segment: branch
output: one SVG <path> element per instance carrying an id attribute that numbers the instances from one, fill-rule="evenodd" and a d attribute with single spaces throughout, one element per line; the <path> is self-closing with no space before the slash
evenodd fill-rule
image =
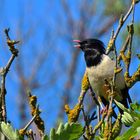
<path id="1" fill-rule="evenodd" d="M 27 93 L 29 98 L 29 103 L 31 110 L 31 114 L 33 117 L 36 116 L 34 120 L 35 123 L 39 131 L 40 135 L 41 136 L 45 135 L 44 134 L 45 129 L 44 122 L 40 116 L 41 111 L 39 110 L 39 106 L 37 104 L 37 97 L 31 94 L 31 93 L 28 89 Z"/>
<path id="2" fill-rule="evenodd" d="M 134 30 L 133 31 L 134 15 L 134 11 L 135 3 L 133 0 L 132 3 L 128 11 L 125 16 L 121 15 L 118 28 L 117 29 L 115 33 L 113 32 L 112 36 L 109 42 L 106 52 L 107 54 L 111 51 L 113 50 L 114 51 L 115 59 L 114 73 L 112 83 L 110 95 L 109 106 L 106 120 L 107 120 L 106 128 L 104 128 L 108 130 L 108 132 L 106 136 L 107 138 L 111 138 L 112 134 L 112 120 L 111 118 L 112 114 L 111 116 L 113 109 L 112 111 L 113 95 L 115 91 L 115 86 L 116 74 L 121 71 L 120 70 L 120 69 L 118 70 L 117 66 L 118 62 L 119 59 L 119 61 L 125 57 L 121 56 L 121 52 L 117 58 L 117 52 L 115 44 L 116 39 L 121 29 L 124 24 L 124 23 L 132 11 L 132 22 L 128 29 L 129 34 L 130 34 L 127 38 L 125 43 L 122 49 L 122 51 L 125 51 L 127 48 L 128 42 L 129 44 L 129 49 L 126 57 L 125 58 L 127 58 L 126 64 L 125 62 L 126 66 L 126 73 L 129 73 L 129 68 L 131 59 L 131 55 L 132 41 Z"/>
<path id="3" fill-rule="evenodd" d="M 2 68 L 0 73 L 2 78 L 1 79 L 1 87 L 0 102 L 0 120 L 6 122 L 7 118 L 6 111 L 6 107 L 5 98 L 6 92 L 5 83 L 6 77 L 11 65 L 14 60 L 17 55 L 18 57 L 18 51 L 19 50 L 15 49 L 14 45 L 18 43 L 19 43 L 19 41 L 15 41 L 10 39 L 9 34 L 9 30 L 11 29 L 5 29 L 5 33 L 7 38 L 7 45 L 8 45 L 10 50 L 12 54 L 12 55 L 9 60 L 7 64 L 4 68 Z"/>
<path id="4" fill-rule="evenodd" d="M 29 127 L 33 122 L 36 118 L 37 116 L 37 114 L 34 114 L 36 115 L 32 117 L 32 118 L 24 128 L 19 130 L 19 134 L 24 136 L 25 135 L 27 130 Z"/>
<path id="5" fill-rule="evenodd" d="M 113 107 L 112 109 L 113 100 L 115 92 L 115 85 L 116 77 L 117 71 L 116 73 L 117 69 L 117 63 L 118 65 L 117 58 L 117 52 L 115 44 L 113 46 L 113 51 L 114 49 L 113 53 L 114 51 L 115 61 L 114 72 L 112 82 L 110 91 L 112 92 L 109 92 L 109 97 L 110 97 L 109 101 L 109 105 L 107 113 L 107 117 L 106 118 L 107 122 L 106 127 L 109 133 L 108 133 L 107 137 L 111 137 L 112 133 L 111 135 L 112 125 L 112 117 Z M 110 39 L 113 39 L 114 35 L 114 31 L 112 31 L 112 38 Z"/>
<path id="6" fill-rule="evenodd" d="M 95 110 L 90 117 L 90 115 L 86 115 L 84 109 L 84 107 L 82 107 L 82 111 L 84 118 L 85 123 L 84 130 L 86 133 L 87 134 L 82 136 L 86 139 L 86 140 L 91 139 L 92 135 L 92 129 L 91 125 L 90 125 L 93 120 L 97 119 L 97 116 L 95 116 L 96 114 Z"/>
<path id="7" fill-rule="evenodd" d="M 132 18 L 131 23 L 128 27 L 127 25 L 128 29 L 128 31 L 130 35 L 129 46 L 127 55 L 128 61 L 127 65 L 126 66 L 126 72 L 129 73 L 129 69 L 131 60 L 131 53 L 132 43 L 134 31 L 134 20 L 135 8 L 135 4 L 134 0 L 132 2 Z"/>
<path id="8" fill-rule="evenodd" d="M 113 48 L 114 43 L 123 25 L 131 13 L 133 9 L 133 3 L 132 3 L 128 11 L 125 16 L 121 15 L 120 19 L 119 24 L 115 33 L 111 40 L 109 42 L 108 46 L 106 50 L 106 54 L 108 54 Z"/>
<path id="9" fill-rule="evenodd" d="M 136 72 L 131 76 L 129 74 L 129 69 L 131 61 L 132 47 L 132 43 L 134 31 L 134 19 L 135 7 L 135 3 L 137 2 L 133 1 L 132 11 L 132 15 L 131 24 L 127 26 L 128 32 L 129 33 L 125 43 L 120 52 L 120 55 L 118 57 L 119 62 L 122 59 L 123 60 L 126 67 L 126 71 L 124 77 L 125 77 L 125 81 L 128 88 L 130 88 L 138 81 L 140 81 L 140 67 L 138 67 Z M 126 55 L 125 56 L 125 52 L 127 49 L 128 47 L 128 51 Z"/>
<path id="10" fill-rule="evenodd" d="M 121 49 L 119 54 L 117 58 L 118 63 L 120 63 L 120 62 L 122 59 L 122 53 L 126 51 L 127 49 L 128 43 L 129 45 L 130 36 L 128 35 L 124 44 L 122 47 L 122 49 Z"/>

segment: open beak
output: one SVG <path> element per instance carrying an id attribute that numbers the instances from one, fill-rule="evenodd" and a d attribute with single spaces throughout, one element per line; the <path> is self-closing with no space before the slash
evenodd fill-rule
<path id="1" fill-rule="evenodd" d="M 81 47 L 81 43 L 80 45 L 81 41 L 79 40 L 73 40 L 74 44 L 75 43 L 74 47 L 79 48 Z"/>

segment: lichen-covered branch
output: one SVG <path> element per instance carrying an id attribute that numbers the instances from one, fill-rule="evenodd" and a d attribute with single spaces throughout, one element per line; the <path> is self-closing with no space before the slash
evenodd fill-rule
<path id="1" fill-rule="evenodd" d="M 43 137 L 45 129 L 44 122 L 40 116 L 41 111 L 40 111 L 38 106 L 37 103 L 37 98 L 34 94 L 33 96 L 30 91 L 27 91 L 27 92 L 29 99 L 29 103 L 31 110 L 31 114 L 34 118 L 35 115 L 35 117 L 34 121 L 39 131 L 41 137 L 42 135 Z"/>
<path id="2" fill-rule="evenodd" d="M 128 75 L 130 74 L 126 72 L 125 75 L 125 80 L 128 88 L 131 88 L 136 82 L 140 81 L 140 65 L 137 69 L 137 71 L 131 76 Z"/>
<path id="3" fill-rule="evenodd" d="M 128 11 L 125 16 L 121 15 L 118 27 L 117 28 L 116 33 L 115 31 L 113 38 L 112 36 L 112 40 L 111 38 L 107 47 L 106 53 L 108 54 L 113 48 L 114 43 L 122 27 L 129 16 L 133 10 L 134 9 L 134 5 L 138 3 L 140 1 L 137 1 L 133 0 L 131 5 Z"/>
<path id="4" fill-rule="evenodd" d="M 68 122 L 72 123 L 70 122 L 76 122 L 78 119 L 80 113 L 84 98 L 86 93 L 89 88 L 89 82 L 86 71 L 85 73 L 82 80 L 81 88 L 81 92 L 79 97 L 78 102 L 73 109 L 70 109 L 69 105 L 65 105 L 65 111 L 68 117 Z"/>
<path id="5" fill-rule="evenodd" d="M 102 118 L 100 122 L 98 122 L 98 123 L 94 128 L 92 132 L 92 139 L 94 137 L 98 129 L 100 129 L 102 124 L 104 123 L 104 120 L 107 114 L 106 113 L 105 111 L 102 116 Z"/>
<path id="6" fill-rule="evenodd" d="M 99 103 L 95 96 L 95 95 L 92 90 L 89 82 L 88 76 L 86 70 L 82 80 L 81 86 L 81 90 L 80 95 L 78 99 L 78 103 L 75 105 L 73 109 L 70 109 L 69 105 L 66 104 L 65 107 L 65 111 L 68 117 L 68 121 L 71 123 L 72 122 L 76 122 L 78 119 L 83 104 L 84 98 L 86 94 L 86 92 L 90 89 L 91 89 L 90 93 L 93 99 L 98 106 L 99 104 Z"/>

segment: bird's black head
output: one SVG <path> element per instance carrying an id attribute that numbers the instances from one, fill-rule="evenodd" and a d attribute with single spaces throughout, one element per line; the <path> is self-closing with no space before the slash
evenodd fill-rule
<path id="1" fill-rule="evenodd" d="M 105 54 L 105 50 L 103 42 L 97 39 L 87 39 L 82 41 L 78 40 L 74 40 L 74 42 L 79 43 L 75 46 L 82 49 L 81 50 L 84 52 L 84 55 L 87 67 L 95 66 L 97 65 L 101 62 L 103 54 Z"/>

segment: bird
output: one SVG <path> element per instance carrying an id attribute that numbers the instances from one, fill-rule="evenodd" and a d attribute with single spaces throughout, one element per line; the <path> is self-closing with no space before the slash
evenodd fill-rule
<path id="1" fill-rule="evenodd" d="M 75 44 L 75 47 L 79 48 L 84 52 L 84 56 L 86 65 L 86 72 L 88 76 L 89 82 L 93 91 L 94 91 L 97 97 L 100 97 L 101 101 L 105 106 L 109 106 L 109 100 L 106 89 L 105 87 L 106 83 L 112 79 L 114 74 L 114 68 L 116 64 L 115 60 L 112 60 L 106 52 L 105 46 L 103 42 L 101 40 L 94 38 L 89 38 L 81 41 L 79 40 L 74 40 Z M 125 82 L 124 76 L 122 70 L 120 73 L 116 74 L 115 85 L 115 89 L 116 95 L 115 93 L 114 99 L 121 103 L 122 104 L 127 108 L 128 108 L 130 103 L 132 103 L 131 97 L 130 96 L 128 92 L 128 89 Z M 120 113 L 122 114 L 124 112 L 119 108 Z"/>

